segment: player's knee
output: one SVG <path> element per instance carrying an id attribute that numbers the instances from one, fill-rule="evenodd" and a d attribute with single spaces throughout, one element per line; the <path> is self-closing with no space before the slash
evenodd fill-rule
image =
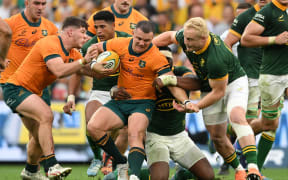
<path id="1" fill-rule="evenodd" d="M 237 139 L 241 139 L 243 137 L 251 135 L 254 135 L 254 133 L 250 125 L 244 125 L 236 123 L 231 122 L 232 127 L 234 130 L 237 136 Z"/>
<path id="2" fill-rule="evenodd" d="M 226 137 L 225 136 L 221 136 L 216 134 L 217 135 L 213 135 L 212 134 L 211 139 L 215 145 L 215 146 L 220 147 L 218 146 L 222 146 L 227 143 L 225 143 L 226 141 Z"/>
<path id="3" fill-rule="evenodd" d="M 52 111 L 46 111 L 48 112 L 43 112 L 40 117 L 40 123 L 47 123 L 51 125 L 52 125 L 54 117 Z"/>

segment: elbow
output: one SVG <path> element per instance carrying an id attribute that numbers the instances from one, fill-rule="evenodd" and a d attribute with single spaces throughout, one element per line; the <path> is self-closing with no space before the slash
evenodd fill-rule
<path id="1" fill-rule="evenodd" d="M 64 78 L 65 76 L 65 74 L 63 72 L 59 71 L 55 72 L 54 71 L 54 75 L 59 79 L 60 78 Z"/>
<path id="2" fill-rule="evenodd" d="M 249 47 L 251 47 L 251 43 L 249 42 L 251 42 L 249 38 L 250 37 L 244 36 L 242 37 L 240 42 L 242 46 Z"/>

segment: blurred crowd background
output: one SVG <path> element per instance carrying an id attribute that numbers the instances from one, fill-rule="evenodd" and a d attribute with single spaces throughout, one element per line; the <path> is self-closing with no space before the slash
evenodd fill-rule
<path id="1" fill-rule="evenodd" d="M 235 17 L 235 9 L 239 3 L 246 2 L 252 4 L 256 3 L 252 0 L 178 0 L 133 0 L 133 7 L 139 11 L 155 23 L 156 34 L 171 30 L 177 30 L 181 29 L 185 21 L 192 17 L 202 17 L 206 19 L 210 31 L 220 36 L 224 31 L 228 30 Z M 93 12 L 100 10 L 112 4 L 114 0 L 47 0 L 46 11 L 44 17 L 54 22 L 59 29 L 64 19 L 69 16 L 78 16 L 87 20 Z M 0 0 L 0 17 L 4 19 L 20 12 L 25 8 L 25 0 Z M 61 79 L 51 86 L 52 100 L 65 100 L 67 93 L 67 79 Z M 180 65 L 191 66 L 186 58 L 185 54 L 181 52 L 181 48 L 174 47 L 172 48 L 174 57 L 174 65 Z M 83 78 L 82 86 L 79 89 L 78 99 L 87 99 L 91 84 L 91 79 L 87 78 Z"/>

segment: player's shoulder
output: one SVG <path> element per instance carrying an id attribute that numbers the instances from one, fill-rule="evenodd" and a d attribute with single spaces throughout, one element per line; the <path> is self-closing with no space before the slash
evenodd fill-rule
<path id="1" fill-rule="evenodd" d="M 135 18 L 136 17 L 140 20 L 147 20 L 148 22 L 148 18 L 142 14 L 137 10 L 133 8 L 132 9 L 131 16 L 132 14 Z"/>
<path id="2" fill-rule="evenodd" d="M 15 25 L 20 23 L 23 22 L 24 19 L 23 18 L 21 14 L 22 13 L 18 13 L 8 18 L 4 19 L 5 22 L 9 24 L 10 28 L 12 26 L 10 25 Z"/>
<path id="3" fill-rule="evenodd" d="M 56 25 L 51 21 L 44 17 L 41 17 L 41 20 L 43 24 L 55 27 L 56 29 Z"/>

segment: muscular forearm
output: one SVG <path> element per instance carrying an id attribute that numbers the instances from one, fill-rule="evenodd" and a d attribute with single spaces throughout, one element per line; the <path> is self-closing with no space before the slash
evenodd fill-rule
<path id="1" fill-rule="evenodd" d="M 225 93 L 225 91 L 223 92 L 217 91 L 213 91 L 213 90 L 210 92 L 197 103 L 197 105 L 199 108 L 200 109 L 206 108 L 207 107 L 215 103 L 223 97 Z"/>
<path id="2" fill-rule="evenodd" d="M 73 94 L 74 96 L 77 92 L 79 88 L 81 81 L 81 75 L 75 73 L 75 74 L 72 75 L 69 80 L 68 87 L 68 95 Z"/>
<path id="3" fill-rule="evenodd" d="M 188 97 L 185 91 L 186 90 L 184 90 L 181 88 L 180 88 L 173 86 L 168 86 L 168 88 L 172 94 L 176 99 L 182 103 L 186 100 L 188 99 Z"/>
<path id="4" fill-rule="evenodd" d="M 173 31 L 168 31 L 166 32 L 165 32 L 161 34 L 154 38 L 152 42 L 153 42 L 153 44 L 159 47 L 160 46 L 167 46 L 173 43 L 175 43 L 171 37 L 175 32 Z"/>
<path id="5" fill-rule="evenodd" d="M 265 37 L 254 35 L 246 34 L 245 33 L 241 39 L 241 44 L 242 46 L 251 47 L 256 47 L 269 45 L 269 37 Z"/>
<path id="6" fill-rule="evenodd" d="M 184 77 L 177 77 L 177 86 L 186 90 L 192 91 L 196 90 L 200 90 L 201 87 L 199 79 L 195 76 L 188 76 Z"/>

